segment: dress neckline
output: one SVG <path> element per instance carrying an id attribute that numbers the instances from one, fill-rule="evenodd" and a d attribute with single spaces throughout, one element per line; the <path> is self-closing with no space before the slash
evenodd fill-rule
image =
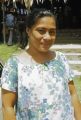
<path id="1" fill-rule="evenodd" d="M 47 63 L 50 62 L 51 62 L 57 59 L 57 51 L 50 51 L 54 54 L 56 55 L 53 57 L 53 58 L 42 63 L 37 62 L 32 56 L 33 55 L 31 55 L 26 51 L 25 50 L 25 55 L 30 58 L 33 63 L 42 65 Z"/>

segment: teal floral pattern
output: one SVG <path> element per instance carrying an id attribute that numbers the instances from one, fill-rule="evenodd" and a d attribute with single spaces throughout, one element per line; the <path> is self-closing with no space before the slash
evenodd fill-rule
<path id="1" fill-rule="evenodd" d="M 67 62 L 66 58 L 63 53 L 56 51 L 56 57 L 53 59 L 43 64 L 40 64 L 33 60 L 33 59 L 30 55 L 25 52 L 24 52 L 19 55 L 18 55 L 11 57 L 5 65 L 3 71 L 1 80 L 2 82 L 2 88 L 3 88 L 10 91 L 16 92 L 18 96 L 16 111 L 16 119 L 19 120 L 74 120 L 74 112 L 71 101 L 71 98 L 68 85 L 69 81 L 70 81 L 73 79 L 74 75 Z"/>

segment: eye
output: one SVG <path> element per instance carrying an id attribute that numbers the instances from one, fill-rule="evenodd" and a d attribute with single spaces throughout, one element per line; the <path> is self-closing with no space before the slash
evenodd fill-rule
<path id="1" fill-rule="evenodd" d="M 37 29 L 38 32 L 42 35 L 46 33 L 46 30 L 44 29 Z"/>
<path id="2" fill-rule="evenodd" d="M 56 34 L 56 30 L 50 30 L 49 33 L 51 35 L 55 35 Z"/>

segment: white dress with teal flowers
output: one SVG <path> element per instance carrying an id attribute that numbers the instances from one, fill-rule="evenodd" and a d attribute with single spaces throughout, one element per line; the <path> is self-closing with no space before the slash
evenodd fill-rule
<path id="1" fill-rule="evenodd" d="M 19 55 L 18 55 L 11 57 L 5 65 L 3 70 L 2 79 L 2 88 L 3 88 L 10 91 L 16 92 L 18 96 L 16 108 L 16 120 L 74 120 L 74 113 L 73 108 L 71 102 L 71 98 L 68 85 L 69 81 L 71 81 L 72 80 L 74 76 L 63 53 L 56 51 L 56 57 L 53 59 L 43 64 L 40 64 L 35 61 L 29 54 L 24 51 L 24 52 Z"/>

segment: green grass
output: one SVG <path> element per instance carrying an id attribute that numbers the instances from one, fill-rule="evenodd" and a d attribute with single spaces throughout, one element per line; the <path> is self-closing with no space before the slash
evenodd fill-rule
<path id="1" fill-rule="evenodd" d="M 75 77 L 74 81 L 77 92 L 78 95 L 81 102 L 81 76 L 76 76 L 78 77 Z"/>
<path id="2" fill-rule="evenodd" d="M 0 59 L 4 62 L 13 54 L 19 51 L 18 48 L 18 46 L 17 45 L 9 46 L 5 45 L 7 44 L 1 44 L 0 47 Z"/>

